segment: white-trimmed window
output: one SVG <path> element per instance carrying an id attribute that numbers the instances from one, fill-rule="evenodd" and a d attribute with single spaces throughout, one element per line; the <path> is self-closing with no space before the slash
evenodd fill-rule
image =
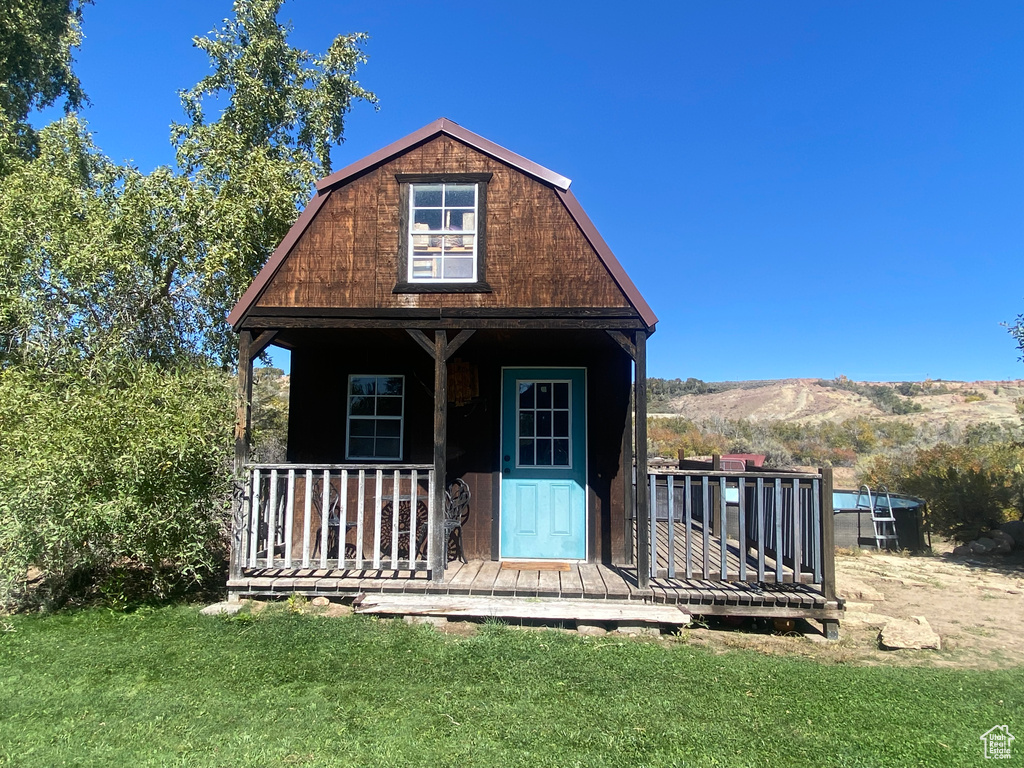
<path id="1" fill-rule="evenodd" d="M 478 185 L 473 182 L 411 183 L 409 197 L 408 270 L 407 279 L 409 283 L 452 282 L 473 283 L 477 281 L 478 211 Z"/>
<path id="2" fill-rule="evenodd" d="M 402 375 L 352 375 L 348 378 L 346 453 L 347 459 L 384 460 L 401 460 L 403 455 L 404 381 Z"/>

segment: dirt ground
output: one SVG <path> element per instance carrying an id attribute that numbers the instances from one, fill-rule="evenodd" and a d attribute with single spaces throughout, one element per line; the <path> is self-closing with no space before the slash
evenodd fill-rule
<path id="1" fill-rule="evenodd" d="M 801 627 L 806 632 L 785 634 L 744 630 L 732 631 L 718 627 L 688 629 L 682 634 L 685 640 L 714 647 L 743 647 L 770 653 L 805 655 L 827 661 L 860 663 L 870 665 L 921 665 L 988 669 L 1018 666 L 1024 663 L 1024 553 L 980 558 L 953 558 L 950 544 L 937 544 L 932 555 L 906 556 L 861 550 L 859 554 L 839 554 L 836 567 L 838 591 L 848 600 L 838 642 L 826 642 L 815 625 Z M 941 639 L 941 650 L 915 650 L 881 651 L 877 635 L 889 619 L 923 616 Z"/>

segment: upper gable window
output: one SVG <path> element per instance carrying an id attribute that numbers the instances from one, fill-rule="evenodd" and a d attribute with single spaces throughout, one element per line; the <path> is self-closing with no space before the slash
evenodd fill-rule
<path id="1" fill-rule="evenodd" d="M 460 174 L 395 174 L 400 188 L 400 204 L 398 272 L 394 293 L 490 292 L 491 288 L 485 281 L 486 253 L 485 229 L 487 189 L 491 173 L 464 173 Z"/>
<path id="2" fill-rule="evenodd" d="M 411 185 L 409 199 L 411 220 L 408 271 L 408 282 L 440 281 L 445 282 L 475 282 L 477 267 L 477 183 L 424 183 Z"/>

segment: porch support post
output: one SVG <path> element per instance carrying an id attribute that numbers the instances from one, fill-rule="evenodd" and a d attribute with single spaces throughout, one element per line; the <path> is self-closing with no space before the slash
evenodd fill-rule
<path id="1" fill-rule="evenodd" d="M 647 332 L 642 330 L 635 333 L 634 419 L 636 468 L 637 562 L 638 587 L 646 589 L 649 585 L 650 567 L 650 501 L 647 489 L 648 455 L 647 447 L 646 356 Z"/>
<path id="2" fill-rule="evenodd" d="M 818 469 L 822 477 L 820 488 L 821 498 L 819 506 L 822 515 L 821 526 L 822 545 L 821 552 L 822 562 L 823 592 L 827 605 L 836 601 L 835 557 L 833 496 L 834 479 L 832 467 Z M 835 620 L 824 620 L 822 624 L 826 638 L 830 640 L 838 640 L 839 634 L 839 622 Z"/>
<path id="3" fill-rule="evenodd" d="M 443 534 L 446 483 L 447 425 L 447 368 L 448 346 L 447 334 L 445 330 L 436 330 L 434 342 L 435 380 L 434 395 L 434 476 L 433 501 L 429 526 L 431 539 L 431 556 L 429 565 L 432 581 L 439 583 L 443 581 L 447 555 L 447 542 Z"/>
<path id="4" fill-rule="evenodd" d="M 232 531 L 229 572 L 232 579 L 241 577 L 241 546 L 244 508 L 245 504 L 245 467 L 249 460 L 251 427 L 253 363 L 253 333 L 243 329 L 240 333 L 239 346 L 236 398 L 235 452 L 234 459 L 234 490 L 232 502 Z"/>

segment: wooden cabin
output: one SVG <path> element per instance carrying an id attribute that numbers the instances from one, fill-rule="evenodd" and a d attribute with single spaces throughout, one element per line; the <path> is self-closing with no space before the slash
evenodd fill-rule
<path id="1" fill-rule="evenodd" d="M 815 546 L 800 548 L 801 489 L 818 494 L 825 475 L 784 480 L 797 500 L 788 556 L 774 552 L 764 537 L 752 549 L 733 543 L 725 492 L 739 481 L 708 473 L 671 484 L 668 515 L 657 513 L 659 481 L 646 482 L 646 343 L 658 320 L 570 191 L 570 180 L 442 118 L 320 181 L 311 202 L 228 318 L 240 335 L 239 408 L 236 455 L 242 494 L 235 516 L 231 594 L 437 591 L 655 602 L 650 579 L 676 577 L 676 549 L 681 569 L 723 582 L 750 560 L 739 587 L 775 569 L 800 592 L 792 606 L 811 607 L 831 622 L 839 605 L 824 589 L 806 590 L 804 582 L 824 584 L 821 531 Z M 252 360 L 270 342 L 292 350 L 287 464 L 252 465 L 248 457 Z M 742 497 L 745 543 L 766 530 L 766 504 L 776 498 L 751 477 Z M 471 500 L 449 520 L 453 488 Z M 721 501 L 717 529 L 710 510 Z M 637 493 L 634 467 L 644 468 Z M 800 561 L 813 548 L 819 561 Z M 686 487 L 677 509 L 672 495 Z"/>

